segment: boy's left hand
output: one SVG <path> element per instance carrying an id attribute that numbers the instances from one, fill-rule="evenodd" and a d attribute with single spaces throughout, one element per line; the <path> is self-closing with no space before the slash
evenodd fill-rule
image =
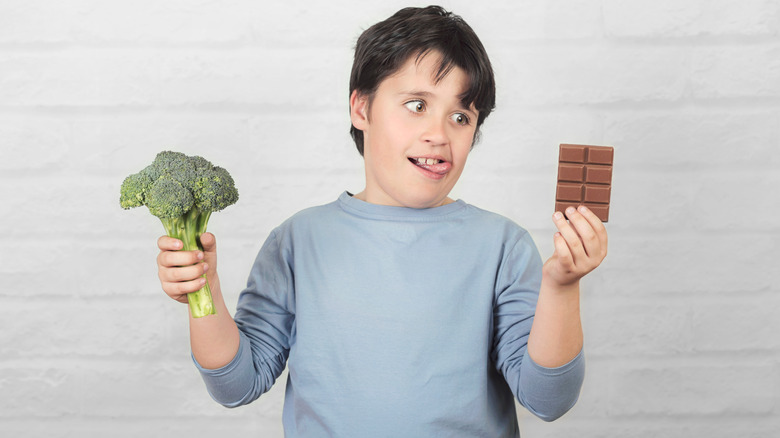
<path id="1" fill-rule="evenodd" d="M 569 207 L 566 212 L 566 216 L 557 211 L 553 216 L 553 220 L 559 231 L 554 236 L 555 252 L 543 265 L 543 276 L 550 281 L 561 287 L 572 285 L 599 265 L 607 254 L 607 232 L 602 222 L 597 216 L 583 205 L 576 209 Z"/>

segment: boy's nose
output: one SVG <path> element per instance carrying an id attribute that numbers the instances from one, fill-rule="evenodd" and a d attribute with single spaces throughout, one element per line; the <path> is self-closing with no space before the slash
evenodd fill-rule
<path id="1" fill-rule="evenodd" d="M 430 117 L 425 126 L 425 129 L 422 136 L 422 140 L 433 145 L 443 145 L 447 143 L 448 139 L 446 131 L 446 122 L 436 117 Z"/>

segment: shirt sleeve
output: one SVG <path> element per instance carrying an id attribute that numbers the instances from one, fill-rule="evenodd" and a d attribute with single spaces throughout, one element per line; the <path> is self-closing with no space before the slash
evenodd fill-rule
<path id="1" fill-rule="evenodd" d="M 584 378 L 584 356 L 582 351 L 570 362 L 558 368 L 547 368 L 534 363 L 527 353 L 527 344 L 532 325 L 541 284 L 542 261 L 537 249 L 528 233 L 525 233 L 509 251 L 504 258 L 497 277 L 493 324 L 492 358 L 498 371 L 503 375 L 515 397 L 530 412 L 545 421 L 553 421 L 567 412 L 577 401 Z"/>
<path id="2" fill-rule="evenodd" d="M 240 340 L 239 350 L 231 362 L 218 369 L 205 369 L 193 358 L 211 396 L 217 402 L 228 407 L 234 407 L 250 403 L 269 390 L 284 369 L 289 355 L 291 340 L 294 335 L 294 299 L 290 250 L 281 246 L 278 231 L 274 230 L 263 245 L 253 265 L 246 287 L 239 297 L 235 320 L 239 330 Z"/>

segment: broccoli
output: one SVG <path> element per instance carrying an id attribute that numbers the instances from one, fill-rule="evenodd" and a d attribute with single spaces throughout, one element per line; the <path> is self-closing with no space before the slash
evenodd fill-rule
<path id="1" fill-rule="evenodd" d="M 179 152 L 166 151 L 158 153 L 152 164 L 135 174 L 128 176 L 121 185 L 120 204 L 121 208 L 128 209 L 145 205 L 152 214 L 160 218 L 168 236 L 180 239 L 183 243 L 183 250 L 203 250 L 199 238 L 205 231 L 211 214 L 237 202 L 238 194 L 233 179 L 227 171 L 198 156 L 188 156 Z M 190 309 L 193 317 L 197 318 L 216 313 L 209 286 L 208 281 L 200 291 L 187 294 Z"/>

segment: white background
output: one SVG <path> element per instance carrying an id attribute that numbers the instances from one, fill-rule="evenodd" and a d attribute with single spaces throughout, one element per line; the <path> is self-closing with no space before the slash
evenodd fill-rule
<path id="1" fill-rule="evenodd" d="M 256 253 L 271 228 L 300 209 L 334 200 L 342 190 L 362 190 L 362 162 L 348 134 L 348 80 L 354 43 L 361 31 L 409 3 L 344 0 L 326 2 L 198 1 L 0 0 L 0 311 L 0 428 L 4 436 L 139 437 L 282 436 L 281 415 L 285 373 L 272 391 L 250 406 L 228 411 L 210 400 L 190 359 L 185 307 L 166 298 L 156 277 L 156 239 L 164 229 L 145 209 L 122 211 L 117 202 L 122 178 L 143 168 L 163 148 L 203 155 L 232 172 L 242 196 L 238 204 L 211 217 L 210 229 L 218 236 L 222 285 L 232 310 Z M 490 53 L 498 81 L 498 102 L 453 196 L 509 217 L 530 230 L 545 258 L 552 253 L 552 213 L 559 142 L 612 145 L 616 148 L 610 223 L 610 254 L 601 267 L 582 282 L 583 319 L 586 332 L 587 376 L 579 403 L 562 419 L 546 424 L 518 408 L 524 437 L 771 437 L 780 429 L 780 287 L 777 283 L 780 203 L 780 2 L 773 0 L 444 1 L 471 24 Z"/>

